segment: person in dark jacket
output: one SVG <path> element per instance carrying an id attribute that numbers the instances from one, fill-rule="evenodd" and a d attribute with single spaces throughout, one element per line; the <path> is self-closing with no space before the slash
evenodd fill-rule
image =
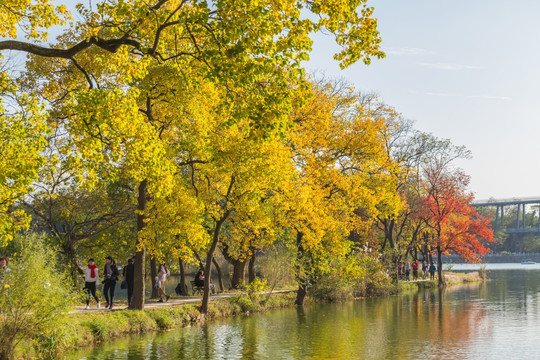
<path id="1" fill-rule="evenodd" d="M 117 280 L 119 275 L 118 270 L 116 264 L 114 260 L 111 256 L 107 256 L 103 274 L 104 274 L 104 283 L 103 292 L 107 303 L 106 308 L 113 309 L 113 301 L 115 290 Z"/>
<path id="2" fill-rule="evenodd" d="M 200 269 L 196 275 L 195 278 L 195 285 L 198 287 L 204 287 L 205 276 L 204 271 L 203 269 Z M 210 289 L 211 293 L 215 293 L 214 292 L 215 285 L 212 283 L 210 283 Z"/>
<path id="3" fill-rule="evenodd" d="M 123 277 L 127 284 L 127 288 L 128 304 L 128 306 L 131 302 L 133 294 L 134 272 L 134 258 L 130 258 L 128 261 L 128 265 L 123 269 Z"/>
<path id="4" fill-rule="evenodd" d="M 430 267 L 429 265 L 430 280 L 435 280 L 435 273 L 437 270 L 437 268 L 433 261 L 432 263 L 431 261 Z"/>
<path id="5" fill-rule="evenodd" d="M 204 271 L 203 269 L 199 269 L 198 273 L 196 275 L 194 281 L 195 279 L 195 285 L 198 287 L 203 287 L 204 285 L 204 280 L 205 278 Z"/>

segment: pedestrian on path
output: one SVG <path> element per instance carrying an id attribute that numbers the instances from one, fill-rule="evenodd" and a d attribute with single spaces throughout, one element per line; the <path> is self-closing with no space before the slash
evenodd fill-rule
<path id="1" fill-rule="evenodd" d="M 116 264 L 114 260 L 111 256 L 106 256 L 106 263 L 104 269 L 104 285 L 103 290 L 105 299 L 107 303 L 105 308 L 113 309 L 113 302 L 116 284 L 119 274 Z"/>
<path id="2" fill-rule="evenodd" d="M 435 280 L 435 273 L 437 270 L 436 266 L 433 261 L 432 261 L 429 268 L 430 278 L 430 280 Z"/>
<path id="3" fill-rule="evenodd" d="M 416 259 L 415 259 L 412 264 L 413 276 L 413 280 L 418 280 L 418 273 L 419 265 Z"/>
<path id="4" fill-rule="evenodd" d="M 409 261 L 408 260 L 405 264 L 405 272 L 406 280 L 409 281 L 410 281 L 410 277 L 411 265 Z"/>
<path id="5" fill-rule="evenodd" d="M 128 264 L 123 270 L 123 277 L 126 282 L 127 286 L 128 305 L 128 307 L 131 302 L 133 294 L 134 274 L 134 261 L 135 257 L 128 259 Z"/>
<path id="6" fill-rule="evenodd" d="M 428 266 L 426 261 L 423 261 L 422 266 L 423 276 L 423 280 L 426 280 L 427 278 L 428 270 Z"/>
<path id="7" fill-rule="evenodd" d="M 160 296 L 160 300 L 158 302 L 165 302 L 169 300 L 170 296 L 165 293 L 165 283 L 167 279 L 170 275 L 170 271 L 167 269 L 166 265 L 162 264 L 163 265 L 160 265 L 158 274 L 156 278 L 157 278 L 156 285 L 158 288 L 158 292 Z"/>
<path id="8" fill-rule="evenodd" d="M 100 307 L 100 302 L 96 292 L 96 288 L 99 284 L 99 269 L 95 264 L 93 259 L 89 259 L 87 268 L 85 270 L 85 285 L 84 289 L 87 291 L 86 310 L 90 309 L 89 308 L 89 304 L 92 297 L 96 300 L 98 310 Z"/>

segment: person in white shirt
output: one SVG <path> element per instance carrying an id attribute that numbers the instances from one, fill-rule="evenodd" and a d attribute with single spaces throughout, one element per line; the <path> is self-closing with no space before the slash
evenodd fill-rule
<path id="1" fill-rule="evenodd" d="M 158 292 L 160 296 L 160 300 L 158 302 L 165 302 L 169 300 L 170 296 L 165 293 L 165 283 L 167 279 L 170 275 L 170 271 L 167 269 L 166 265 L 160 265 L 158 274 L 157 275 L 156 280 L 157 280 L 156 284 L 158 288 Z"/>
<path id="2" fill-rule="evenodd" d="M 85 270 L 85 285 L 84 289 L 86 290 L 88 295 L 86 302 L 87 304 L 85 309 L 89 309 L 89 305 L 91 297 L 94 297 L 97 303 L 97 308 L 100 309 L 100 302 L 98 297 L 96 293 L 96 288 L 99 284 L 99 269 L 95 264 L 93 259 L 89 259 L 87 268 Z"/>

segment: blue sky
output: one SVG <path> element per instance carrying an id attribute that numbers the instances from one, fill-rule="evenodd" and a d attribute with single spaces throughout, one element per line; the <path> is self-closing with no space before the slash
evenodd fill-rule
<path id="1" fill-rule="evenodd" d="M 322 72 L 331 77 L 343 77 L 365 92 L 375 92 L 388 104 L 393 106 L 407 118 L 415 120 L 417 128 L 443 138 L 450 138 L 455 145 L 464 145 L 473 152 L 473 160 L 461 161 L 457 164 L 471 176 L 471 188 L 478 199 L 540 196 L 540 1 L 520 0 L 370 0 L 369 4 L 374 7 L 387 57 L 382 60 L 375 60 L 369 67 L 360 62 L 342 71 L 331 56 L 337 50 L 332 38 L 325 35 L 316 35 L 314 49 L 306 68 L 313 72 Z M 76 2 L 57 1 L 71 5 Z"/>
<path id="2" fill-rule="evenodd" d="M 464 145 L 473 152 L 473 159 L 457 163 L 471 176 L 471 188 L 478 198 L 534 196 L 540 195 L 540 35 L 540 2 L 524 0 L 505 1 L 497 0 L 372 0 L 387 57 L 368 66 L 358 63 L 341 72 L 331 55 L 335 49 L 330 37 L 317 35 L 311 59 L 307 66 L 311 71 L 323 71 L 329 76 L 342 77 L 355 84 L 359 90 L 378 93 L 386 103 L 393 106 L 407 118 L 415 120 L 417 128 L 443 138 L 450 138 L 455 145 Z"/>

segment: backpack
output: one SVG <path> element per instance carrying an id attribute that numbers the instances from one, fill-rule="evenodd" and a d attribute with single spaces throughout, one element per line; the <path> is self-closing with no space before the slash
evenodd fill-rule
<path id="1" fill-rule="evenodd" d="M 178 283 L 178 284 L 175 288 L 175 293 L 178 295 L 183 295 L 183 290 L 181 284 L 182 283 Z"/>

